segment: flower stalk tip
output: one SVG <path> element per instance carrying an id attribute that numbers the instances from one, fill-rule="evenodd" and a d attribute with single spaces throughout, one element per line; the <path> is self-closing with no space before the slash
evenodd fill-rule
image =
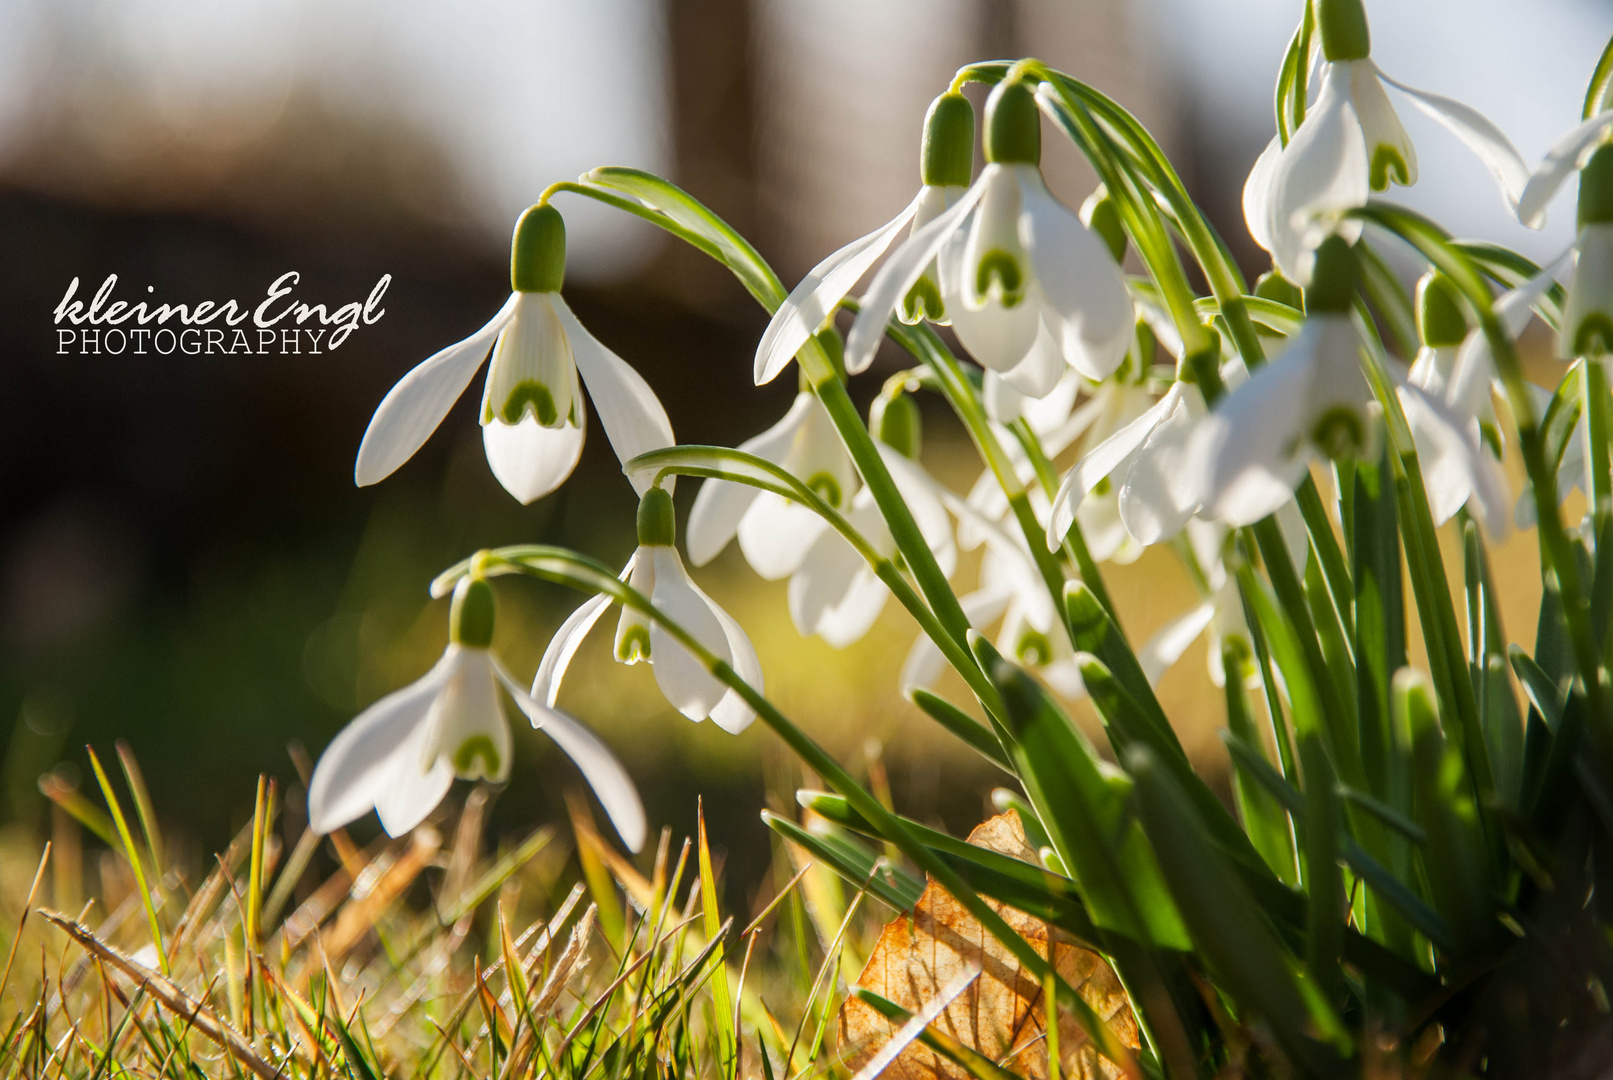
<path id="1" fill-rule="evenodd" d="M 1041 152 L 1040 129 L 1040 114 L 1033 91 L 1024 81 L 1016 79 L 999 83 L 989 96 L 986 107 L 985 159 L 988 163 L 1039 165 Z"/>
<path id="2" fill-rule="evenodd" d="M 1370 32 L 1361 0 L 1316 0 L 1316 15 L 1325 58 L 1332 62 L 1359 60 L 1370 56 Z"/>
<path id="3" fill-rule="evenodd" d="M 974 109 L 967 98 L 954 90 L 935 98 L 927 114 L 921 149 L 921 180 L 924 185 L 942 187 L 950 186 L 967 187 L 972 178 L 975 129 Z"/>
<path id="4" fill-rule="evenodd" d="M 564 221 L 557 209 L 546 203 L 540 203 L 526 209 L 516 224 L 512 241 L 511 262 L 511 285 L 514 292 L 559 292 L 563 283 L 566 254 L 566 239 Z"/>
<path id="5" fill-rule="evenodd" d="M 1416 296 L 1416 313 L 1418 332 L 1424 345 L 1435 348 L 1461 345 L 1467 337 L 1468 325 L 1456 287 L 1447 276 L 1431 270 L 1418 281 Z"/>
<path id="6" fill-rule="evenodd" d="M 637 533 L 640 547 L 671 547 L 675 541 L 676 533 L 674 511 L 671 496 L 659 486 L 648 489 L 641 498 L 637 513 Z"/>
<path id="7" fill-rule="evenodd" d="M 1578 201 L 1578 222 L 1580 227 L 1613 223 L 1613 144 L 1605 143 L 1592 152 L 1581 172 Z"/>
<path id="8" fill-rule="evenodd" d="M 1347 314 L 1354 300 L 1358 274 L 1356 259 L 1348 241 L 1336 234 L 1322 242 L 1316 249 L 1312 280 L 1304 295 L 1306 314 Z"/>
<path id="9" fill-rule="evenodd" d="M 455 644 L 471 648 L 486 649 L 491 646 L 495 622 L 495 599 L 490 583 L 480 576 L 466 575 L 455 585 L 450 608 L 450 640 Z"/>
<path id="10" fill-rule="evenodd" d="M 911 395 L 898 391 L 890 394 L 882 394 L 876 398 L 870 408 L 870 431 L 875 438 L 909 459 L 917 460 L 922 446 L 922 420 L 918 406 Z"/>

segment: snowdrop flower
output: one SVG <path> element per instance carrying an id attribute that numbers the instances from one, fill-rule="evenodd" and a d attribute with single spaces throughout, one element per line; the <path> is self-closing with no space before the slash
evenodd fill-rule
<path id="1" fill-rule="evenodd" d="M 1356 280 L 1355 256 L 1344 238 L 1333 235 L 1317 249 L 1314 280 L 1306 294 L 1308 317 L 1285 350 L 1251 376 L 1248 382 L 1221 398 L 1190 437 L 1186 458 L 1195 467 L 1203 511 L 1231 527 L 1244 526 L 1263 519 L 1286 503 L 1316 457 L 1368 456 L 1376 431 L 1372 399 L 1359 367 L 1357 334 L 1350 315 Z"/>
<path id="2" fill-rule="evenodd" d="M 839 532 L 821 529 L 788 585 L 788 603 L 792 619 L 801 634 L 818 636 L 840 649 L 859 640 L 873 627 L 890 594 L 869 564 Z M 896 395 L 871 425 L 883 461 L 944 576 L 950 576 L 956 567 L 956 545 L 940 485 L 918 463 L 917 409 L 906 395 Z M 864 487 L 853 500 L 845 517 L 882 557 L 894 559 L 898 548 L 869 489 Z"/>
<path id="3" fill-rule="evenodd" d="M 1511 142 L 1494 124 L 1467 106 L 1442 96 L 1417 90 L 1388 77 L 1370 57 L 1370 35 L 1360 0 L 1318 0 L 1316 9 L 1323 56 L 1319 96 L 1285 146 L 1275 136 L 1252 168 L 1243 193 L 1243 209 L 1250 233 L 1286 276 L 1303 285 L 1309 283 L 1312 248 L 1336 227 L 1352 240 L 1360 233 L 1359 222 L 1335 223 L 1338 213 L 1366 204 L 1370 191 L 1385 191 L 1391 182 L 1409 186 L 1417 181 L 1416 153 L 1383 87 L 1387 82 L 1472 149 L 1496 179 L 1510 207 L 1518 205 L 1528 171 Z"/>
<path id="4" fill-rule="evenodd" d="M 309 785 L 308 806 L 311 827 L 320 834 L 337 829 L 374 809 L 388 835 L 399 836 L 417 826 L 439 803 L 455 777 L 503 782 L 510 771 L 511 737 L 498 699 L 501 685 L 535 727 L 547 732 L 583 772 L 628 848 L 638 852 L 645 837 L 645 815 L 632 780 L 603 743 L 573 719 L 528 695 L 490 651 L 495 613 L 492 589 L 484 579 L 466 576 L 455 586 L 450 617 L 450 644 L 439 662 L 423 678 L 371 705 L 336 736 L 320 758 Z"/>
<path id="5" fill-rule="evenodd" d="M 675 547 L 675 520 L 670 493 L 658 486 L 650 486 L 641 497 L 637 518 L 639 545 L 622 574 L 628 584 L 760 693 L 764 677 L 754 648 L 741 626 L 691 580 Z M 649 661 L 657 684 L 668 703 L 692 721 L 709 718 L 726 731 L 738 734 L 754 720 L 754 712 L 739 694 L 723 684 L 665 625 L 636 609 L 623 606 L 615 637 L 615 659 L 628 665 Z M 532 688 L 532 697 L 554 705 L 567 667 L 586 636 L 612 601 L 603 593 L 584 603 L 558 630 L 542 660 Z"/>
<path id="6" fill-rule="evenodd" d="M 586 385 L 605 432 L 621 461 L 674 443 L 665 410 L 641 376 L 582 327 L 560 295 L 565 263 L 565 225 L 556 209 L 543 203 L 526 210 L 516 226 L 512 247 L 512 295 L 498 313 L 475 334 L 429 357 L 397 383 L 381 402 L 366 432 L 357 457 L 354 480 L 362 487 L 381 481 L 406 462 L 435 431 L 492 349 L 480 419 L 489 466 L 502 485 L 524 504 L 551 492 L 568 478 L 580 457 L 586 425 L 582 389 Z"/>
<path id="7" fill-rule="evenodd" d="M 1558 337 L 1558 357 L 1567 360 L 1583 357 L 1602 359 L 1613 353 L 1613 146 L 1604 141 L 1613 125 L 1613 112 L 1604 112 L 1572 131 L 1555 146 L 1529 182 L 1519 206 L 1519 218 L 1535 227 L 1543 222 L 1545 206 L 1567 178 L 1578 168 L 1580 176 L 1578 204 L 1578 235 L 1568 252 L 1540 274 L 1548 287 L 1559 265 L 1572 258 L 1573 271 L 1567 288 Z"/>
<path id="8" fill-rule="evenodd" d="M 997 85 L 988 101 L 985 143 L 986 169 L 955 205 L 917 232 L 886 261 L 869 288 L 846 345 L 847 371 L 860 372 L 870 364 L 890 317 L 932 263 L 937 262 L 946 309 L 959 340 L 978 361 L 1029 397 L 1043 397 L 1057 385 L 1067 362 L 1092 380 L 1106 379 L 1124 358 L 1133 326 L 1133 308 L 1120 271 L 1105 244 L 1048 192 L 1040 170 L 1040 117 L 1035 96 L 1025 83 L 1014 78 Z"/>
<path id="9" fill-rule="evenodd" d="M 1064 478 L 1053 501 L 1047 525 L 1048 550 L 1056 552 L 1095 489 L 1115 490 L 1115 513 L 1128 536 L 1139 545 L 1148 546 L 1173 537 L 1199 509 L 1199 497 L 1187 456 L 1189 437 L 1206 411 L 1200 391 L 1195 384 L 1177 381 L 1163 397 L 1095 446 Z"/>
<path id="10" fill-rule="evenodd" d="M 887 224 L 839 249 L 812 269 L 775 313 L 757 348 L 754 382 L 762 386 L 776 377 L 906 227 L 910 236 L 921 231 L 960 199 L 969 186 L 973 166 L 974 112 L 964 95 L 951 91 L 934 100 L 927 115 L 921 154 L 921 190 L 911 203 Z M 934 259 L 922 268 L 901 299 L 899 315 L 907 323 L 948 321 Z"/>
<path id="11" fill-rule="evenodd" d="M 1432 271 L 1419 282 L 1417 293 L 1417 323 L 1423 344 L 1404 385 L 1397 389 L 1412 434 L 1434 524 L 1441 525 L 1470 502 L 1489 533 L 1499 540 L 1509 531 L 1505 507 L 1509 492 L 1500 461 L 1500 431 L 1490 398 L 1488 382 L 1477 382 L 1457 396 L 1454 377 L 1462 344 L 1470 334 L 1454 285 L 1442 275 Z"/>
<path id="12" fill-rule="evenodd" d="M 688 520 L 686 541 L 690 559 L 695 566 L 706 566 L 736 535 L 748 563 L 765 579 L 778 580 L 796 573 L 811 546 L 828 525 L 812 511 L 779 495 L 730 481 L 706 480 L 698 492 Z M 837 511 L 848 508 L 861 481 L 821 401 L 803 388 L 784 417 L 770 428 L 739 445 L 738 449 L 777 464 L 799 479 Z"/>

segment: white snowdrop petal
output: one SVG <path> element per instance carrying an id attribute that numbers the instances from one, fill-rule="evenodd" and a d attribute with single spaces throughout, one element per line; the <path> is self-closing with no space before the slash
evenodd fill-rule
<path id="1" fill-rule="evenodd" d="M 634 782 L 618 760 L 597 736 L 563 712 L 543 705 L 525 692 L 501 665 L 496 667 L 498 676 L 522 712 L 526 714 L 534 727 L 547 733 L 577 767 L 596 794 L 626 846 L 635 853 L 642 849 L 646 833 L 645 814 Z"/>
<path id="2" fill-rule="evenodd" d="M 398 763 L 398 757 L 412 732 L 423 724 L 439 690 L 446 668 L 440 663 L 418 681 L 384 697 L 368 707 L 335 737 L 321 756 L 309 784 L 308 803 L 310 827 L 317 833 L 326 833 L 347 824 L 373 809 L 381 792 Z"/>
<path id="3" fill-rule="evenodd" d="M 1198 392 L 1179 383 L 1170 391 L 1177 399 L 1134 454 L 1119 494 L 1119 512 L 1128 531 L 1141 545 L 1151 545 L 1170 538 L 1182 529 L 1198 507 L 1198 495 L 1194 485 L 1186 448 L 1198 419 L 1185 398 Z"/>
<path id="4" fill-rule="evenodd" d="M 396 760 L 397 767 L 389 772 L 376 794 L 376 812 L 382 826 L 389 836 L 401 836 L 415 828 L 435 809 L 451 786 L 454 776 L 453 767 L 446 756 L 439 755 L 428 765 L 425 760 L 427 745 L 432 735 L 428 725 L 422 725 L 409 735 L 399 748 Z"/>
<path id="5" fill-rule="evenodd" d="M 551 709 L 556 705 L 561 684 L 570 663 L 589 632 L 607 610 L 613 601 L 609 595 L 601 593 L 590 598 L 577 608 L 562 624 L 553 636 L 541 660 L 531 688 L 531 696 Z M 625 581 L 630 576 L 638 556 L 636 551 L 629 559 L 618 578 Z"/>
<path id="6" fill-rule="evenodd" d="M 1528 180 L 1518 200 L 1517 212 L 1520 221 L 1531 228 L 1539 228 L 1544 224 L 1546 207 L 1564 183 L 1581 165 L 1584 159 L 1602 140 L 1604 135 L 1613 124 L 1613 111 L 1605 111 L 1579 124 L 1555 143 Z"/>
<path id="7" fill-rule="evenodd" d="M 1418 173 L 1415 149 L 1383 87 L 1377 67 L 1370 59 L 1346 62 L 1350 75 L 1351 103 L 1361 128 L 1370 172 L 1375 170 L 1378 157 L 1384 155 L 1385 187 L 1392 183 L 1415 184 Z M 1403 180 L 1392 175 L 1393 158 L 1397 158 L 1406 171 Z"/>
<path id="8" fill-rule="evenodd" d="M 1272 178 L 1269 228 L 1273 259 L 1286 277 L 1302 286 L 1309 283 L 1312 248 L 1323 238 L 1318 219 L 1325 225 L 1330 214 L 1365 204 L 1369 194 L 1369 160 L 1359 121 L 1349 101 L 1349 69 L 1336 63 L 1324 67 L 1321 93 L 1283 151 Z M 1359 234 L 1359 222 L 1338 229 L 1349 238 Z"/>
<path id="9" fill-rule="evenodd" d="M 503 487 L 521 503 L 528 504 L 554 491 L 570 477 L 580 457 L 586 439 L 583 425 L 544 428 L 528 413 L 514 426 L 495 420 L 482 426 L 484 447 L 490 469 Z M 584 417 L 579 409 L 579 421 Z"/>
<path id="10" fill-rule="evenodd" d="M 1529 170 L 1512 142 L 1494 123 L 1469 106 L 1445 96 L 1413 88 L 1390 77 L 1379 69 L 1377 73 L 1382 80 L 1408 96 L 1415 106 L 1442 125 L 1472 150 L 1494 177 L 1510 210 L 1518 211 L 1520 198 L 1530 178 Z"/>
<path id="11" fill-rule="evenodd" d="M 923 228 L 915 232 L 881 267 L 863 297 L 861 310 L 847 338 L 845 360 L 848 373 L 857 374 L 865 370 L 872 361 L 890 318 L 904 296 L 945 245 L 959 225 L 980 199 L 982 188 L 978 181 L 951 207 Z"/>
<path id="12" fill-rule="evenodd" d="M 1122 427 L 1086 454 L 1065 477 L 1054 498 L 1046 537 L 1049 551 L 1057 551 L 1075 519 L 1078 509 L 1093 489 L 1138 449 L 1174 406 L 1177 400 L 1167 396 Z"/>
<path id="13" fill-rule="evenodd" d="M 477 332 L 431 356 L 405 375 L 388 393 L 378 407 L 364 435 L 355 464 L 355 483 L 366 487 L 385 478 L 407 461 L 437 428 L 468 385 L 500 331 L 512 317 L 518 298 L 513 293 L 498 313 Z"/>
<path id="14" fill-rule="evenodd" d="M 760 342 L 756 353 L 754 379 L 756 385 L 763 385 L 777 377 L 855 284 L 880 257 L 914 216 L 924 195 L 922 191 L 903 211 L 881 228 L 846 245 L 823 260 L 806 275 L 775 313 Z"/>
<path id="15" fill-rule="evenodd" d="M 726 635 L 708 600 L 695 588 L 674 548 L 658 546 L 649 549 L 653 558 L 655 583 L 652 603 L 720 660 L 733 662 Z M 670 704 L 689 719 L 698 721 L 707 717 L 726 693 L 726 688 L 713 676 L 702 662 L 656 620 L 651 625 L 651 662 L 657 684 Z"/>
<path id="16" fill-rule="evenodd" d="M 746 560 L 757 574 L 767 580 L 778 580 L 794 573 L 801 564 L 811 546 L 828 527 L 821 517 L 809 509 L 774 493 L 759 491 L 737 526 L 737 537 Z"/>
<path id="17" fill-rule="evenodd" d="M 1001 380 L 1029 400 L 1038 400 L 1047 396 L 1057 387 L 1068 365 L 1059 341 L 1049 329 L 1044 318 L 1032 347 L 1018 364 L 1000 375 Z"/>
<path id="18" fill-rule="evenodd" d="M 1206 601 L 1191 611 L 1167 624 L 1152 636 L 1138 653 L 1138 662 L 1150 683 L 1155 683 L 1178 661 L 1188 648 L 1210 624 L 1216 611 L 1215 602 Z"/>
<path id="19" fill-rule="evenodd" d="M 567 330 L 578 369 L 606 434 L 619 461 L 625 462 L 643 453 L 672 446 L 675 440 L 665 410 L 648 384 L 632 367 L 598 341 L 584 328 L 558 294 L 554 300 L 556 313 Z M 635 489 L 641 496 L 653 480 L 653 476 L 643 475 L 633 480 Z M 663 484 L 670 492 L 674 482 L 669 478 Z"/>
<path id="20" fill-rule="evenodd" d="M 742 483 L 708 479 L 700 485 L 685 528 L 685 547 L 690 560 L 696 567 L 706 565 L 734 538 L 740 523 L 758 495 L 758 489 Z M 815 401 L 811 393 L 801 392 L 785 415 L 773 426 L 739 445 L 738 449 L 775 463 L 781 462 Z"/>
<path id="21" fill-rule="evenodd" d="M 1252 167 L 1242 191 L 1242 207 L 1247 228 L 1251 236 L 1263 250 L 1272 251 L 1274 243 L 1270 226 L 1272 190 L 1278 162 L 1283 152 L 1283 146 L 1279 136 L 1273 136 Z"/>

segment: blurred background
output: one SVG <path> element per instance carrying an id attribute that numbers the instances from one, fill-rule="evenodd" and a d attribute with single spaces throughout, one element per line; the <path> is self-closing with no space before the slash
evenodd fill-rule
<path id="1" fill-rule="evenodd" d="M 82 782 L 86 745 L 126 739 L 143 765 L 159 811 L 199 854 L 215 850 L 250 817 L 256 775 L 295 779 L 290 743 L 316 754 L 359 708 L 424 672 L 446 640 L 446 605 L 427 600 L 429 578 L 476 548 L 520 541 L 564 543 L 618 564 L 631 551 L 634 499 L 597 427 L 572 482 L 532 507 L 520 507 L 490 478 L 470 394 L 415 459 L 378 488 L 353 487 L 352 458 L 376 402 L 418 360 L 480 326 L 506 296 L 509 227 L 544 186 L 599 165 L 630 165 L 666 174 L 729 220 L 792 282 L 824 254 L 894 215 L 914 192 L 921 116 L 960 64 L 1033 54 L 1108 91 L 1153 130 L 1252 275 L 1262 269 L 1237 209 L 1243 177 L 1272 132 L 1271 87 L 1299 0 L 624 0 L 434 3 L 417 0 L 0 0 L 0 625 L 0 824 L 26 836 L 50 827 L 39 776 Z M 661 395 L 682 441 L 734 444 L 772 423 L 789 404 L 793 378 L 756 390 L 749 374 L 765 315 L 723 269 L 624 216 L 562 198 L 570 235 L 567 298 L 597 336 L 638 368 Z M 914 630 L 894 606 L 868 640 L 842 653 L 795 635 L 780 585 L 761 584 L 731 550 L 700 577 L 752 632 L 775 700 L 858 771 L 878 757 L 903 810 L 965 831 L 981 818 L 994 776 L 900 699 L 895 677 Z M 1377 61 L 1399 80 L 1462 99 L 1495 119 L 1532 163 L 1577 119 L 1585 80 L 1613 24 L 1610 0 L 1369 0 Z M 689 831 L 700 792 L 738 890 L 765 870 L 769 840 L 756 811 L 802 778 L 759 725 L 737 739 L 675 715 L 643 669 L 613 666 L 604 629 L 585 650 L 561 703 L 604 734 L 639 780 L 654 823 Z M 390 274 L 384 317 L 323 356 L 57 356 L 51 313 L 74 276 L 84 294 L 115 273 L 123 298 L 257 301 L 289 269 L 304 300 L 347 303 Z M 1450 226 L 1546 258 L 1570 242 L 1571 193 L 1539 234 L 1515 226 L 1478 163 L 1399 99 L 1423 166 L 1420 185 L 1398 197 Z M 513 779 L 494 804 L 494 827 L 514 830 L 560 810 L 571 766 L 523 725 Z M 1167 551 L 1108 572 L 1129 632 L 1138 640 L 1194 603 L 1191 588 Z M 498 647 L 517 674 L 530 674 L 552 630 L 580 598 L 557 587 L 504 581 Z M 1224 770 L 1201 644 L 1167 677 L 1161 693 L 1207 773 Z M 978 469 L 946 417 L 929 414 L 927 463 L 960 490 Z M 1094 181 L 1069 147 L 1048 137 L 1047 166 L 1055 193 L 1077 205 Z M 1507 618 L 1527 641 L 1534 598 L 1521 594 Z M 1529 538 L 1513 560 L 1532 576 Z M 853 386 L 866 403 L 879 378 Z"/>

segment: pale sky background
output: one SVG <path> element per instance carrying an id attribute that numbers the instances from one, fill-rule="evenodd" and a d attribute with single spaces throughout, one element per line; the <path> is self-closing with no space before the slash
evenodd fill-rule
<path id="1" fill-rule="evenodd" d="M 310 87 L 351 114 L 402 118 L 438 142 L 458 171 L 476 225 L 490 245 L 507 243 L 509 224 L 546 183 L 606 162 L 663 171 L 669 167 L 664 11 L 656 0 L 478 0 L 449 4 L 419 0 L 0 0 L 0 160 L 48 95 L 66 93 L 93 68 L 114 70 L 181 138 L 246 139 L 274 118 L 293 87 Z M 753 14 L 764 181 L 777 154 L 804 154 L 834 174 L 915 156 L 916 134 L 891 131 L 890 118 L 918 115 L 967 46 L 978 12 L 961 1 L 883 0 L 872 16 L 843 17 L 864 5 L 763 0 Z M 1376 60 L 1401 81 L 1461 99 L 1495 120 L 1532 164 L 1577 118 L 1585 80 L 1613 26 L 1613 5 L 1574 0 L 1368 0 Z M 1240 179 L 1271 132 L 1271 83 L 1300 9 L 1297 0 L 1120 0 L 1138 34 L 1158 48 L 1158 77 L 1195 104 L 1188 114 L 1210 144 L 1226 148 L 1198 165 L 1200 176 Z M 1422 176 L 1417 187 L 1392 197 L 1433 214 L 1457 234 L 1505 242 L 1538 259 L 1559 251 L 1572 239 L 1572 184 L 1540 234 L 1513 223 L 1483 168 L 1452 137 L 1406 104 L 1400 113 L 1419 150 Z M 595 211 L 569 203 L 574 274 L 606 280 L 634 270 L 647 252 L 643 234 L 620 215 Z M 913 185 L 910 164 L 899 175 L 871 174 L 858 187 L 858 220 L 898 210 Z M 838 122 L 867 128 L 848 146 L 899 146 L 900 154 L 835 160 L 824 140 Z M 826 190 L 809 169 L 797 169 L 780 199 L 810 207 Z M 821 110 L 795 140 L 789 133 L 804 106 Z M 825 99 L 812 83 L 831 77 L 842 92 Z M 91 115 L 83 120 L 85 138 L 98 138 Z"/>

